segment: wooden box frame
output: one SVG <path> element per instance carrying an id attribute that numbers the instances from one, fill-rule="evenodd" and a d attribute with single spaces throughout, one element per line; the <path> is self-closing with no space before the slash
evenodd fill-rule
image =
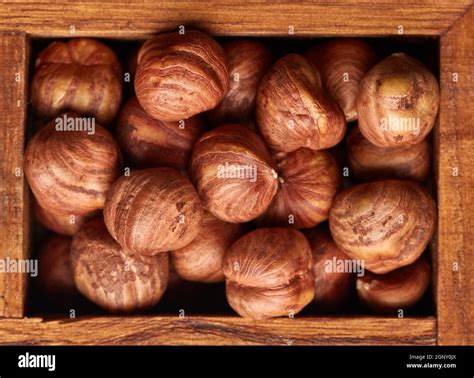
<path id="1" fill-rule="evenodd" d="M 426 0 L 416 4 L 408 0 L 295 1 L 253 1 L 249 3 L 234 1 L 159 1 L 147 0 L 139 2 L 92 0 L 79 2 L 31 1 L 4 1 L 0 6 L 0 171 L 0 258 L 25 259 L 30 255 L 28 189 L 22 172 L 28 102 L 29 38 L 85 36 L 124 39 L 138 39 L 182 25 L 197 27 L 214 35 L 227 36 L 287 36 L 291 26 L 296 36 L 431 36 L 439 38 L 441 103 L 434 141 L 435 173 L 439 216 L 437 233 L 432 245 L 434 265 L 435 316 L 403 319 L 372 316 L 346 317 L 311 317 L 255 321 L 232 317 L 101 316 L 58 319 L 25 318 L 26 275 L 0 273 L 0 344 L 197 344 L 201 345 L 270 344 L 296 345 L 301 344 L 407 344 L 442 345 L 474 343 L 474 204 L 471 193 L 474 187 L 474 108 L 470 102 L 473 91 L 474 11 L 470 0 Z"/>

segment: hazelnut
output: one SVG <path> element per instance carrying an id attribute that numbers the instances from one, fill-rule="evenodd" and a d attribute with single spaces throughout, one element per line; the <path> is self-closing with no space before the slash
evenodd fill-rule
<path id="1" fill-rule="evenodd" d="M 116 181 L 108 194 L 104 210 L 104 218 L 107 228 L 114 239 L 127 251 L 148 255 L 153 255 L 171 250 L 182 248 L 192 241 L 199 234 L 202 215 L 202 206 L 198 194 L 188 179 L 176 170 L 169 168 L 151 168 L 132 172 L 129 176 L 123 176 Z"/>
<path id="2" fill-rule="evenodd" d="M 410 144 L 416 144 L 422 141 L 433 128 L 439 105 L 439 90 L 437 81 L 431 72 L 419 61 L 402 53 L 395 53 L 373 67 L 362 80 L 361 87 L 357 103 L 359 126 L 362 133 L 371 143 L 381 147 L 392 147 Z"/>
<path id="3" fill-rule="evenodd" d="M 346 128 L 345 116 L 335 101 L 329 97 L 323 88 L 319 72 L 308 60 L 298 54 L 289 54 L 278 60 L 265 75 L 259 87 L 256 102 L 256 115 L 259 130 L 269 147 L 277 151 L 290 152 L 302 147 L 306 147 L 317 150 L 330 148 L 340 142 L 344 135 Z"/>
<path id="4" fill-rule="evenodd" d="M 35 218 L 45 227 L 59 234 L 73 236 L 86 222 L 89 219 L 96 215 L 95 211 L 85 214 L 78 214 L 80 215 L 70 214 L 56 213 L 43 208 L 35 200 L 34 205 Z"/>
<path id="5" fill-rule="evenodd" d="M 74 236 L 71 248 L 71 259 L 75 282 L 79 290 L 90 300 L 106 310 L 117 312 L 128 312 L 145 309 L 153 306 L 158 303 L 166 288 L 168 280 L 168 254 L 165 253 L 151 257 L 128 253 L 110 236 L 101 218 L 97 218 L 90 221 Z"/>
<path id="6" fill-rule="evenodd" d="M 322 82 L 331 97 L 339 104 L 345 115 L 347 123 L 357 119 L 357 113 L 356 100 L 358 96 L 361 80 L 375 62 L 375 53 L 371 47 L 364 41 L 357 39 L 346 38 L 344 39 L 337 39 L 309 49 L 305 55 L 318 69 L 321 75 Z"/>
<path id="7" fill-rule="evenodd" d="M 62 306 L 75 305 L 80 302 L 81 296 L 75 285 L 72 269 L 70 262 L 70 251 L 72 239 L 71 237 L 60 235 L 55 235 L 47 239 L 41 248 L 38 257 L 38 262 L 39 268 L 37 280 L 37 285 L 44 297 L 52 304 Z"/>
<path id="8" fill-rule="evenodd" d="M 426 139 L 416 144 L 411 145 L 402 145 L 394 147 L 379 147 L 371 143 L 365 138 L 356 126 L 351 132 L 347 140 L 347 153 L 348 161 L 351 172 L 357 180 L 364 181 L 387 178 L 408 179 L 419 181 L 425 181 L 429 175 L 431 158 L 431 150 L 430 145 Z"/>
<path id="9" fill-rule="evenodd" d="M 66 113 L 38 131 L 33 137 L 26 148 L 24 166 L 26 177 L 36 199 L 40 206 L 50 211 L 65 214 L 86 214 L 104 207 L 106 193 L 119 174 L 121 159 L 120 150 L 118 145 L 110 133 L 101 126 L 96 123 L 94 133 L 86 130 L 74 130 L 58 129 L 59 122 L 78 125 L 83 119 L 75 113 Z"/>
<path id="10" fill-rule="evenodd" d="M 277 174 L 275 170 L 275 165 L 265 144 L 255 132 L 244 126 L 235 124 L 229 124 L 217 128 L 203 135 L 195 144 L 190 163 L 190 175 L 200 195 L 206 209 L 219 219 L 233 223 L 243 223 L 254 219 L 261 215 L 268 207 L 278 188 Z"/>
<path id="11" fill-rule="evenodd" d="M 375 273 L 383 274 L 403 266 L 408 265 L 415 261 L 425 249 L 434 232 L 436 220 L 436 209 L 434 201 L 426 190 L 416 182 L 401 180 L 386 180 L 357 185 L 345 190 L 337 195 L 330 211 L 329 221 L 331 233 L 337 245 L 352 258 L 362 262 L 365 268 Z"/>
<path id="12" fill-rule="evenodd" d="M 359 299 L 367 306 L 377 312 L 391 312 L 408 308 L 417 303 L 426 291 L 430 283 L 431 275 L 430 265 L 425 257 L 421 256 L 418 260 L 411 264 L 383 275 L 368 272 L 363 276 L 358 278 L 356 286 Z"/>
<path id="13" fill-rule="evenodd" d="M 182 248 L 171 252 L 170 255 L 172 265 L 179 276 L 189 281 L 209 283 L 224 281 L 224 275 L 222 269 L 222 262 L 225 250 L 240 236 L 240 225 L 221 221 L 205 210 L 203 217 L 200 231 L 196 238 L 190 243 Z"/>
<path id="14" fill-rule="evenodd" d="M 237 313 L 243 317 L 258 319 L 282 316 L 292 316 L 300 311 L 313 300 L 315 292 L 311 250 L 307 240 L 299 231 L 289 228 L 261 228 L 247 234 L 236 241 L 225 253 L 223 264 L 223 269 L 226 280 L 226 293 L 229 304 Z"/>
<path id="15" fill-rule="evenodd" d="M 313 264 L 313 270 L 315 286 L 315 295 L 313 303 L 321 310 L 332 311 L 339 309 L 347 302 L 354 287 L 354 264 L 350 257 L 346 254 L 336 245 L 331 236 L 328 229 L 319 227 L 310 231 L 308 238 L 312 250 Z M 343 267 L 349 266 L 351 270 L 340 269 L 341 265 Z"/>
<path id="16" fill-rule="evenodd" d="M 229 87 L 229 77 L 226 65 L 224 52 L 221 46 L 211 37 L 198 31 L 186 31 L 185 35 L 174 32 L 159 35 L 145 42 L 139 51 L 138 58 L 138 64 L 135 79 L 135 89 L 138 100 L 146 112 L 154 118 L 170 122 L 182 120 L 213 108 L 220 102 L 227 92 Z"/>
<path id="17" fill-rule="evenodd" d="M 281 156 L 276 156 L 279 179 L 279 189 L 263 218 L 263 223 L 278 226 L 292 226 L 296 228 L 309 228 L 327 220 L 332 202 L 341 184 L 340 173 L 335 159 L 328 151 L 316 151 L 306 148 L 302 148 Z"/>
<path id="18" fill-rule="evenodd" d="M 216 126 L 230 122 L 240 123 L 246 125 L 250 123 L 253 118 L 257 88 L 260 81 L 272 60 L 272 55 L 270 51 L 263 43 L 253 40 L 235 40 L 224 45 L 225 56 L 230 77 L 230 88 L 223 100 L 213 109 L 209 111 L 208 116 L 211 123 Z"/>
<path id="19" fill-rule="evenodd" d="M 122 90 L 120 64 L 114 52 L 105 45 L 95 40 L 86 38 L 76 38 L 66 42 L 53 42 L 40 53 L 36 61 L 31 94 L 33 108 L 40 117 L 52 118 L 67 110 L 95 117 L 99 123 L 106 125 L 112 122 L 120 106 Z"/>
<path id="20" fill-rule="evenodd" d="M 194 144 L 199 136 L 204 130 L 204 124 L 199 116 L 192 117 L 185 121 L 175 122 L 168 122 L 156 120 L 148 115 L 140 105 L 135 97 L 128 101 L 122 110 L 118 119 L 116 130 L 116 137 L 123 150 L 127 155 L 135 166 L 143 168 L 162 166 L 167 166 L 179 169 L 186 169 L 191 153 Z"/>

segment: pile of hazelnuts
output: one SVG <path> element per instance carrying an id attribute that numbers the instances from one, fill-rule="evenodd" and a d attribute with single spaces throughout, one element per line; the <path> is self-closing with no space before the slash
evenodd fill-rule
<path id="1" fill-rule="evenodd" d="M 215 39 L 199 31 L 159 34 L 144 43 L 133 58 L 134 96 L 122 105 L 124 73 L 116 54 L 100 41 L 84 38 L 52 43 L 37 56 L 31 87 L 32 107 L 41 125 L 28 143 L 24 161 L 25 174 L 35 199 L 35 216 L 40 223 L 55 233 L 40 250 L 40 286 L 50 297 L 71 298 L 76 290 L 100 307 L 113 312 L 133 312 L 153 307 L 160 301 L 171 280 L 175 286 L 182 280 L 205 283 L 224 282 L 227 301 L 239 315 L 254 319 L 294 315 L 310 304 L 316 309 L 341 308 L 355 289 L 361 303 L 377 312 L 393 312 L 415 305 L 429 287 L 431 272 L 426 250 L 435 230 L 436 206 L 425 184 L 430 172 L 430 145 L 426 138 L 435 123 L 439 99 L 438 81 L 421 62 L 403 53 L 396 53 L 378 62 L 370 44 L 353 38 L 324 41 L 301 54 L 291 53 L 276 59 L 266 45 L 256 40 L 233 40 L 221 46 Z"/>

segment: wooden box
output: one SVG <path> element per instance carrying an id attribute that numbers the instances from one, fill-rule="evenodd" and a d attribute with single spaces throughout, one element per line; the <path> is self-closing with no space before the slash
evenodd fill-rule
<path id="1" fill-rule="evenodd" d="M 20 1 L 3 1 L 0 7 L 0 192 L 0 259 L 24 259 L 29 257 L 31 249 L 29 191 L 22 171 L 28 109 L 31 42 L 36 39 L 86 36 L 113 39 L 141 39 L 162 31 L 175 29 L 180 25 L 197 28 L 217 36 L 290 37 L 325 37 L 344 36 L 413 38 L 426 36 L 434 38 L 439 46 L 441 101 L 439 117 L 434 133 L 434 157 L 435 185 L 439 215 L 437 232 L 431 247 L 434 266 L 433 290 L 436 307 L 434 316 L 402 318 L 375 316 L 308 317 L 255 321 L 235 317 L 195 316 L 94 316 L 71 318 L 28 317 L 25 308 L 27 293 L 27 281 L 24 274 L 0 273 L 0 344 L 177 344 L 221 345 L 252 344 L 287 345 L 310 344 L 422 344 L 427 345 L 474 344 L 474 205 L 472 194 L 474 187 L 474 108 L 472 104 L 474 61 L 474 8 L 469 0 L 425 0 L 416 4 L 408 0 L 294 1 L 161 1 L 145 0 L 140 2 L 93 0 L 78 2 L 24 0 Z"/>

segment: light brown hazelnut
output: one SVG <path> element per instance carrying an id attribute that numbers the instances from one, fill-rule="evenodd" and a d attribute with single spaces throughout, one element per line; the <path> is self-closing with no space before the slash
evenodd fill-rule
<path id="1" fill-rule="evenodd" d="M 199 136 L 204 130 L 204 124 L 199 116 L 195 116 L 179 122 L 168 122 L 156 120 L 148 115 L 140 105 L 135 96 L 127 102 L 122 110 L 118 119 L 116 129 L 116 136 L 119 143 L 123 150 L 135 166 L 143 168 L 163 166 L 167 166 L 178 169 L 186 169 L 194 144 Z"/>
<path id="2" fill-rule="evenodd" d="M 313 302 L 318 309 L 325 311 L 334 311 L 341 308 L 349 299 L 354 286 L 355 269 L 358 269 L 350 257 L 341 250 L 335 243 L 326 227 L 320 226 L 309 231 L 308 239 L 311 247 L 313 260 L 313 270 L 315 286 L 315 296 Z M 346 266 L 351 269 L 345 270 Z"/>
<path id="3" fill-rule="evenodd" d="M 363 40 L 350 38 L 343 38 L 333 40 L 312 48 L 307 51 L 305 55 L 318 69 L 321 75 L 322 82 L 331 97 L 339 104 L 345 115 L 347 123 L 357 119 L 357 108 L 356 103 L 362 78 L 375 62 L 375 53 L 371 47 Z"/>
<path id="4" fill-rule="evenodd" d="M 222 47 L 212 37 L 197 31 L 187 31 L 182 35 L 176 32 L 159 35 L 145 42 L 139 51 L 137 71 L 135 78 L 135 89 L 138 100 L 146 112 L 154 118 L 170 122 L 182 120 L 213 108 L 220 102 L 227 92 L 229 87 L 229 76 Z"/>
<path id="5" fill-rule="evenodd" d="M 386 180 L 357 185 L 345 190 L 337 195 L 330 210 L 329 223 L 332 236 L 339 247 L 352 258 L 362 262 L 365 268 L 375 273 L 382 274 L 412 263 L 419 257 L 426 247 L 433 235 L 436 222 L 436 209 L 434 201 L 426 190 L 416 182 L 405 180 Z"/>
<path id="6" fill-rule="evenodd" d="M 223 269 L 226 280 L 226 293 L 229 304 L 240 316 L 248 318 L 258 319 L 282 316 L 292 316 L 300 311 L 313 300 L 315 292 L 311 250 L 307 240 L 299 231 L 291 228 L 261 228 L 247 234 L 236 241 L 225 253 L 223 264 Z"/>
<path id="7" fill-rule="evenodd" d="M 356 126 L 351 132 L 347 140 L 347 156 L 351 174 L 359 181 L 369 181 L 375 179 L 391 178 L 402 179 L 410 179 L 422 182 L 426 180 L 430 172 L 431 152 L 430 143 L 425 139 L 416 144 L 411 145 L 402 145 L 395 147 L 379 147 L 371 143 L 365 138 Z"/>
<path id="8" fill-rule="evenodd" d="M 76 305 L 81 302 L 81 296 L 75 285 L 72 269 L 70 262 L 70 251 L 72 239 L 71 237 L 60 235 L 55 235 L 47 239 L 41 248 L 38 257 L 38 261 L 39 269 L 36 283 L 46 301 L 55 305 L 63 306 Z"/>
<path id="9" fill-rule="evenodd" d="M 421 62 L 402 53 L 395 53 L 373 67 L 362 80 L 361 87 L 357 103 L 358 113 L 358 121 L 361 132 L 371 143 L 381 147 L 393 147 L 403 145 L 420 143 L 433 128 L 439 105 L 439 89 L 437 81 L 433 75 Z"/>
<path id="10" fill-rule="evenodd" d="M 289 54 L 278 60 L 265 75 L 259 86 L 256 103 L 256 116 L 259 130 L 269 147 L 277 151 L 290 152 L 302 147 L 306 147 L 316 150 L 329 148 L 340 142 L 345 133 L 346 127 L 345 116 L 335 101 L 324 91 L 319 72 L 306 58 L 296 54 Z"/>
<path id="11" fill-rule="evenodd" d="M 121 157 L 119 146 L 108 131 L 96 123 L 92 132 L 84 129 L 80 131 L 63 129 L 64 125 L 72 124 L 79 125 L 83 118 L 73 113 L 67 113 L 58 117 L 36 133 L 28 144 L 24 158 L 24 169 L 28 182 L 39 205 L 49 211 L 69 215 L 89 214 L 94 211 L 103 208 L 106 194 L 120 173 Z"/>
<path id="12" fill-rule="evenodd" d="M 222 269 L 222 263 L 224 254 L 226 250 L 240 235 L 240 225 L 222 221 L 215 217 L 210 212 L 204 211 L 200 232 L 197 237 L 186 246 L 170 253 L 171 263 L 178 275 L 186 280 L 199 282 L 210 283 L 224 281 L 224 275 Z"/>
<path id="13" fill-rule="evenodd" d="M 316 151 L 306 148 L 302 148 L 284 155 L 274 156 L 277 161 L 279 180 L 279 189 L 262 220 L 264 224 L 276 226 L 288 226 L 298 228 L 307 228 L 312 227 L 328 219 L 330 206 L 341 184 L 341 176 L 335 159 L 328 151 Z"/>
<path id="14" fill-rule="evenodd" d="M 373 310 L 379 312 L 392 312 L 409 308 L 418 302 L 426 291 L 430 283 L 431 277 L 431 269 L 428 260 L 422 255 L 417 261 L 407 266 L 395 270 L 389 273 L 381 275 L 369 272 L 357 279 L 357 291 L 360 301 Z"/>
<path id="15" fill-rule="evenodd" d="M 199 234 L 202 216 L 202 206 L 198 194 L 189 180 L 177 171 L 171 168 L 151 168 L 132 172 L 129 176 L 123 176 L 115 182 L 108 195 L 104 210 L 104 218 L 107 228 L 114 239 L 127 251 L 147 255 L 154 255 L 159 253 L 182 248 L 192 241 Z"/>
<path id="16" fill-rule="evenodd" d="M 238 123 L 246 125 L 250 123 L 254 115 L 255 100 L 258 86 L 261 80 L 272 60 L 272 55 L 269 49 L 261 42 L 254 40 L 236 40 L 225 44 L 224 49 L 230 77 L 230 88 L 223 100 L 213 109 L 208 112 L 208 118 L 213 125 L 218 126 L 225 123 Z"/>
<path id="17" fill-rule="evenodd" d="M 121 71 L 120 64 L 114 52 L 107 46 L 95 40 L 86 38 L 76 38 L 66 42 L 53 42 L 45 49 L 41 51 L 36 61 L 31 92 L 33 109 L 41 117 L 52 118 L 66 111 L 76 112 L 80 114 L 95 117 L 99 123 L 106 125 L 112 122 L 116 115 L 120 105 L 122 92 Z"/>
<path id="18" fill-rule="evenodd" d="M 145 309 L 156 305 L 162 296 L 167 286 L 168 278 L 168 254 L 164 253 L 152 257 L 129 253 L 124 250 L 109 234 L 101 218 L 97 218 L 90 221 L 74 236 L 71 248 L 71 259 L 75 282 L 79 290 L 90 300 L 106 310 L 116 312 L 130 312 Z"/>
<path id="19" fill-rule="evenodd" d="M 190 173 L 192 180 L 198 191 L 206 209 L 219 219 L 233 223 L 243 223 L 254 219 L 263 214 L 270 204 L 278 189 L 276 167 L 265 144 L 255 132 L 244 126 L 235 124 L 229 124 L 217 128 L 203 135 L 196 143 L 192 155 L 190 165 Z"/>

